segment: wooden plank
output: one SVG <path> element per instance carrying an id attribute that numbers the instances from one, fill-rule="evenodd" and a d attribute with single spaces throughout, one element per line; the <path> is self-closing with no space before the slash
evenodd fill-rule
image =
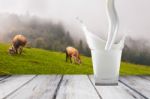
<path id="1" fill-rule="evenodd" d="M 1 81 L 8 78 L 9 77 L 11 76 L 8 75 L 4 75 L 6 76 L 0 76 L 0 81 Z"/>
<path id="2" fill-rule="evenodd" d="M 147 99 L 136 92 L 132 90 L 131 89 L 120 82 L 119 81 L 119 86 L 123 88 L 123 90 L 125 90 L 128 94 L 132 96 L 132 98 L 137 99 Z"/>
<path id="3" fill-rule="evenodd" d="M 62 83 L 61 83 L 57 94 L 56 99 L 100 99 L 99 95 L 97 93 L 92 84 L 89 80 L 87 76 L 88 75 L 65 75 L 63 78 Z"/>
<path id="4" fill-rule="evenodd" d="M 121 83 L 119 83 L 118 86 L 95 86 L 97 90 L 100 94 L 103 99 L 146 99 L 135 92 L 131 90 L 127 87 L 125 86 Z M 90 75 L 89 77 L 93 84 L 94 84 L 94 80 L 93 76 Z"/>
<path id="5" fill-rule="evenodd" d="M 7 79 L 2 80 L 0 83 L 0 99 L 2 99 L 14 92 L 19 88 L 30 80 L 34 77 L 36 76 L 32 75 L 28 76 L 30 75 L 23 75 L 21 76 L 12 76 Z"/>
<path id="6" fill-rule="evenodd" d="M 138 76 L 142 78 L 150 81 L 150 76 Z"/>
<path id="7" fill-rule="evenodd" d="M 149 99 L 150 97 L 150 81 L 137 76 L 127 76 L 125 77 L 121 77 L 120 80 L 121 81 L 127 86 L 131 88 L 131 89 L 136 91 L 138 93 L 145 97 L 147 99 Z"/>
<path id="8" fill-rule="evenodd" d="M 57 77 L 57 75 L 53 75 L 49 76 L 50 75 L 40 75 L 38 76 L 30 82 L 21 88 L 13 94 L 6 98 L 9 99 L 53 99 L 55 93 L 58 85 L 62 76 L 58 75 Z"/>

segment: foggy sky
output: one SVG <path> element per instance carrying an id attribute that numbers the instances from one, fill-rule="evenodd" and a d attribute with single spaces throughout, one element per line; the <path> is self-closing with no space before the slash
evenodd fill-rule
<path id="1" fill-rule="evenodd" d="M 56 21 L 61 21 L 65 23 L 66 29 L 70 31 L 75 37 L 79 37 L 84 38 L 84 34 L 81 30 L 80 25 L 74 18 L 78 17 L 83 20 L 83 21 L 91 32 L 95 33 L 103 38 L 107 37 L 108 26 L 108 22 L 106 14 L 106 0 L 0 0 L 0 13 L 14 13 L 20 15 L 24 14 L 35 15 L 44 18 L 48 19 L 52 19 Z M 150 39 L 150 0 L 115 0 L 117 10 L 120 22 L 120 25 L 118 33 L 119 37 L 125 33 L 133 37 L 134 38 L 144 38 L 148 40 Z"/>

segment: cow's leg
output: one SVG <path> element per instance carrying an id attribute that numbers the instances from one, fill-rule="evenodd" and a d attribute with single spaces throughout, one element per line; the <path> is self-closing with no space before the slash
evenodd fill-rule
<path id="1" fill-rule="evenodd" d="M 68 58 L 67 54 L 66 57 L 66 63 L 68 59 Z"/>
<path id="2" fill-rule="evenodd" d="M 76 57 L 74 56 L 72 56 L 73 60 L 73 63 L 76 63 Z"/>
<path id="3" fill-rule="evenodd" d="M 72 56 L 68 57 L 70 58 L 70 62 L 72 63 Z"/>
<path id="4" fill-rule="evenodd" d="M 18 54 L 18 48 L 15 48 L 16 54 Z"/>
<path id="5" fill-rule="evenodd" d="M 19 49 L 19 54 L 23 54 L 22 53 L 23 48 L 21 46 Z"/>
<path id="6" fill-rule="evenodd" d="M 68 55 L 66 51 L 66 63 L 68 59 Z"/>
<path id="7" fill-rule="evenodd" d="M 74 63 L 76 64 L 77 63 L 77 59 L 74 55 Z"/>

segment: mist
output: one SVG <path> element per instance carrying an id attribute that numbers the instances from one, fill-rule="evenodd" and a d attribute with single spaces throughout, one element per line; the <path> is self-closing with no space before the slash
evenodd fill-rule
<path id="1" fill-rule="evenodd" d="M 20 15 L 32 15 L 51 20 L 58 22 L 58 21 L 62 21 L 64 24 L 66 29 L 70 31 L 71 35 L 75 36 L 77 38 L 84 38 L 84 34 L 81 30 L 80 25 L 75 19 L 75 17 L 80 17 L 92 33 L 95 33 L 105 39 L 107 38 L 108 24 L 106 13 L 106 5 L 105 7 L 106 1 L 104 0 L 20 0 L 0 0 L 0 13 L 8 13 Z M 120 27 L 118 33 L 118 38 L 119 38 L 124 34 L 126 34 L 135 39 L 138 39 L 143 38 L 149 40 L 150 38 L 150 14 L 148 10 L 150 9 L 150 1 L 148 0 L 116 0 L 116 7 L 118 14 L 120 22 Z"/>

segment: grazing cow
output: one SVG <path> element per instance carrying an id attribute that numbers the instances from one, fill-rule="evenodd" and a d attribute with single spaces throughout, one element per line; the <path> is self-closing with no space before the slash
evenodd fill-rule
<path id="1" fill-rule="evenodd" d="M 17 35 L 13 38 L 12 43 L 12 47 L 9 48 L 9 53 L 12 54 L 18 54 L 19 51 L 19 54 L 21 54 L 24 46 L 26 45 L 27 41 L 26 37 L 22 35 Z"/>
<path id="2" fill-rule="evenodd" d="M 80 56 L 78 50 L 72 47 L 67 47 L 66 50 L 66 63 L 69 57 L 70 59 L 71 64 L 72 63 L 72 59 L 73 57 L 74 63 L 82 64 L 81 63 Z"/>

